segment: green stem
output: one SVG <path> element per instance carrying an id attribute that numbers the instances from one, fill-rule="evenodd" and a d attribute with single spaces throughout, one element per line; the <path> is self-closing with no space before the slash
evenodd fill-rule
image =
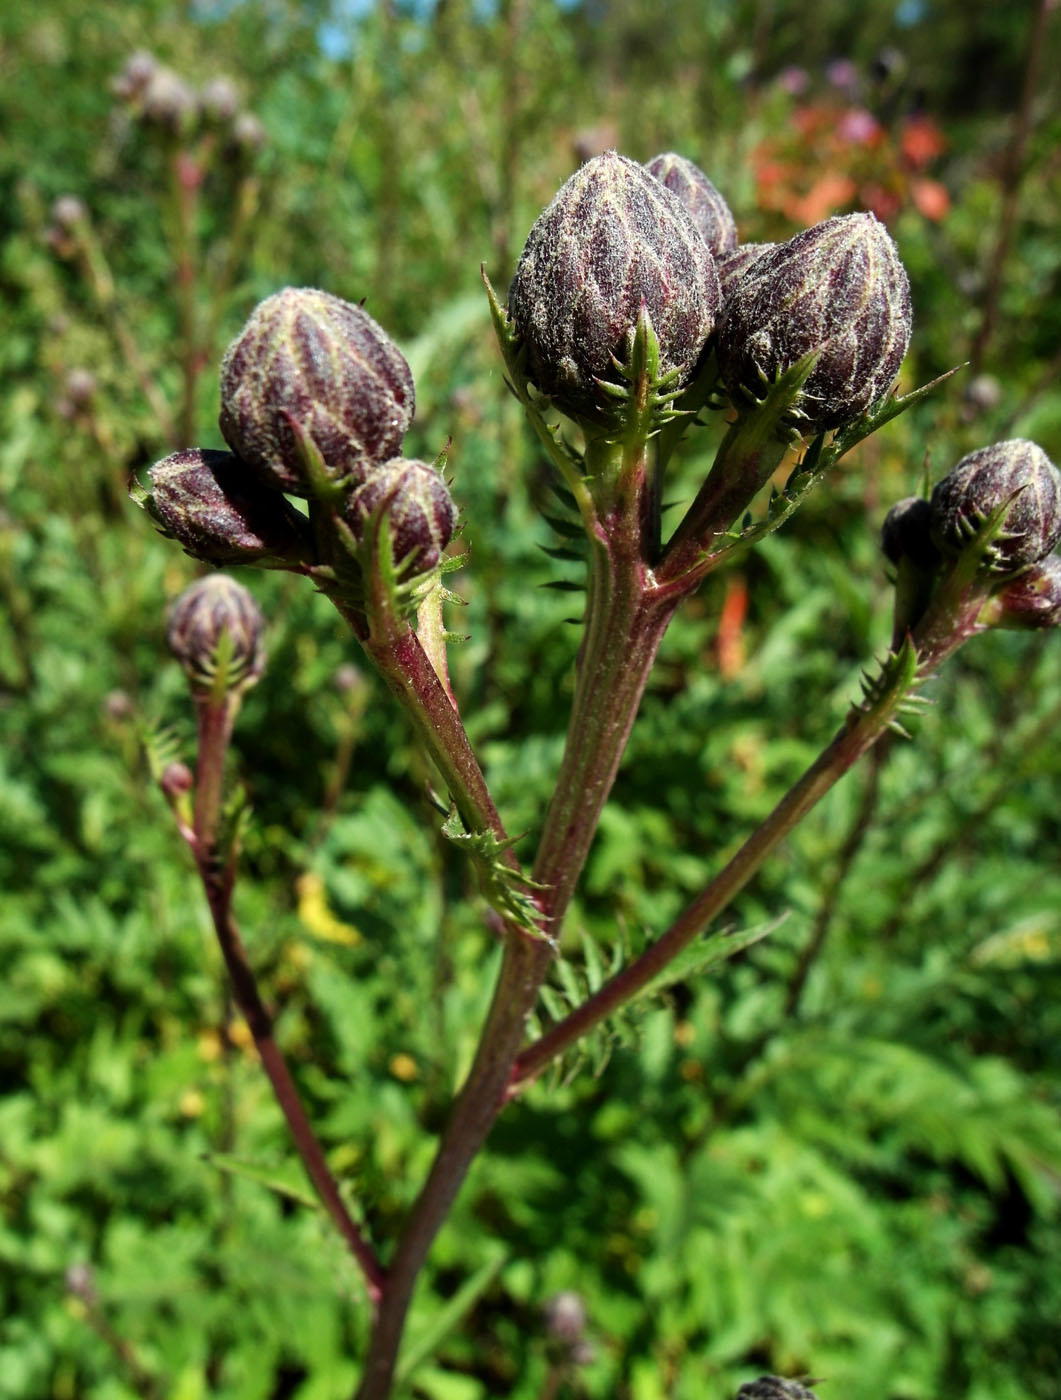
<path id="1" fill-rule="evenodd" d="M 724 910 L 781 842 L 887 728 L 907 690 L 903 689 L 890 698 L 888 705 L 853 714 L 822 753 L 729 862 L 654 944 L 518 1057 L 514 1069 L 510 1092 L 516 1093 L 537 1076 L 548 1063 L 645 988 Z"/>
<path id="2" fill-rule="evenodd" d="M 196 699 L 199 737 L 193 851 L 236 1002 L 250 1029 L 260 1058 L 303 1164 L 322 1202 L 363 1273 L 370 1302 L 374 1308 L 381 1294 L 384 1274 L 381 1265 L 347 1209 L 315 1135 L 282 1052 L 275 1041 L 272 1018 L 262 998 L 231 911 L 234 859 L 218 857 L 217 835 L 221 817 L 222 785 L 225 758 L 239 697 L 231 692 L 219 696 L 210 694 Z"/>

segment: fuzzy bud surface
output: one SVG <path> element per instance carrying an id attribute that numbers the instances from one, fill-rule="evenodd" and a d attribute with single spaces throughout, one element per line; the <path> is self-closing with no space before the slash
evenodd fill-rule
<path id="1" fill-rule="evenodd" d="M 265 490 L 238 458 L 231 453 L 194 448 L 174 453 L 148 470 L 150 489 L 142 502 L 153 519 L 194 557 L 216 565 L 259 564 L 276 566 L 295 565 L 311 558 L 311 543 L 307 523 L 280 494 Z"/>
<path id="2" fill-rule="evenodd" d="M 248 590 L 223 574 L 213 574 L 196 581 L 179 595 L 171 610 L 167 631 L 167 644 L 195 689 L 209 689 L 214 679 L 216 658 L 224 636 L 230 638 L 229 682 L 231 687 L 252 685 L 262 674 L 265 660 L 262 638 L 264 620 L 256 602 Z"/>
<path id="3" fill-rule="evenodd" d="M 763 256 L 777 247 L 775 243 L 752 243 L 741 244 L 730 252 L 721 256 L 718 260 L 718 269 L 723 303 L 731 296 L 736 286 L 747 270 Z"/>
<path id="4" fill-rule="evenodd" d="M 1051 553 L 1038 563 L 1021 572 L 995 595 L 993 602 L 999 613 L 998 626 L 1015 629 L 1043 629 L 1061 626 L 1061 555 Z"/>
<path id="5" fill-rule="evenodd" d="M 798 1382 L 775 1376 L 763 1376 L 754 1381 L 742 1385 L 737 1393 L 737 1400 L 816 1400 L 816 1394 Z"/>
<path id="6" fill-rule="evenodd" d="M 601 421 L 607 405 L 596 380 L 617 378 L 613 359 L 626 360 L 643 302 L 659 344 L 661 372 L 678 369 L 680 383 L 689 379 L 717 316 L 720 298 L 716 266 L 701 234 L 680 200 L 640 165 L 611 151 L 584 164 L 564 185 L 533 226 L 522 253 L 509 294 L 509 314 L 527 348 L 529 374 L 541 392 L 554 396 L 560 409 Z"/>
<path id="7" fill-rule="evenodd" d="M 996 572 L 1012 572 L 1043 559 L 1061 539 L 1061 475 L 1042 449 L 1029 440 L 1015 439 L 982 448 L 964 457 L 934 489 L 931 500 L 933 538 L 943 552 L 956 555 L 966 547 L 982 522 L 1010 501 L 999 532 L 991 546 L 991 568 Z"/>
<path id="8" fill-rule="evenodd" d="M 411 373 L 404 357 L 380 326 L 363 309 L 320 290 L 287 288 L 262 301 L 224 355 L 221 368 L 221 432 L 232 450 L 276 489 L 298 495 L 310 495 L 291 422 L 295 422 L 317 447 L 329 479 L 359 484 L 375 466 L 397 455 L 413 414 L 415 399 Z"/>
<path id="9" fill-rule="evenodd" d="M 647 171 L 674 193 L 686 208 L 703 235 L 709 249 L 716 259 L 734 251 L 738 243 L 738 234 L 735 220 L 723 196 L 706 174 L 690 160 L 673 152 L 659 154 L 646 164 Z"/>
<path id="10" fill-rule="evenodd" d="M 394 562 L 403 578 L 424 574 L 437 567 L 457 525 L 457 510 L 444 478 L 435 467 L 422 461 L 397 458 L 383 465 L 354 493 L 347 509 L 347 518 L 359 542 L 365 538 L 368 519 L 386 511 Z"/>
<path id="11" fill-rule="evenodd" d="M 892 388 L 909 343 L 913 320 L 908 279 L 890 235 L 871 213 L 859 213 L 828 219 L 765 253 L 743 273 L 725 304 L 719 325 L 718 356 L 724 382 L 734 398 L 761 397 L 763 388 L 814 350 L 820 356 L 804 386 L 797 407 L 797 427 L 814 432 L 836 429 L 854 421 Z"/>

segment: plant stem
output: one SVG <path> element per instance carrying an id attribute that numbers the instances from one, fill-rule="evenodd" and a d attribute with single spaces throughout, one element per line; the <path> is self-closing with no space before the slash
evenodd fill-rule
<path id="1" fill-rule="evenodd" d="M 505 1093 L 530 1012 L 534 1004 L 551 955 L 550 945 L 519 931 L 507 940 L 497 984 L 472 1068 L 459 1095 L 425 1184 L 412 1208 L 387 1275 L 362 1379 L 355 1400 L 385 1400 L 390 1392 L 405 1319 L 418 1274 L 473 1161 L 505 1103 Z"/>
<path id="2" fill-rule="evenodd" d="M 375 1308 L 381 1293 L 384 1275 L 378 1259 L 348 1211 L 310 1123 L 285 1060 L 275 1040 L 271 1015 L 264 1004 L 231 911 L 234 859 L 219 859 L 217 836 L 221 813 L 222 781 L 225 756 L 238 703 L 237 695 L 227 694 L 196 697 L 199 740 L 194 830 L 191 842 L 219 944 L 228 971 L 234 998 L 251 1032 L 261 1060 L 302 1161 L 325 1207 L 362 1271 L 371 1305 Z"/>
<path id="3" fill-rule="evenodd" d="M 830 743 L 730 861 L 655 943 L 517 1058 L 510 1089 L 512 1095 L 537 1076 L 549 1062 L 646 987 L 664 970 L 668 963 L 698 937 L 742 889 L 776 847 L 886 729 L 907 692 L 904 686 L 867 710 L 854 710 Z"/>

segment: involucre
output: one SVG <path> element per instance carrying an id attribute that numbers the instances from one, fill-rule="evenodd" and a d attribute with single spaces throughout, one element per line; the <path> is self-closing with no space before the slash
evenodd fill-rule
<path id="1" fill-rule="evenodd" d="M 743 273 L 724 305 L 718 331 L 719 363 L 726 386 L 738 403 L 748 395 L 761 399 L 764 387 L 814 350 L 820 354 L 803 388 L 794 417 L 796 425 L 809 432 L 837 429 L 853 421 L 891 390 L 909 343 L 913 319 L 908 279 L 890 235 L 871 213 L 834 217 L 765 252 Z"/>
<path id="2" fill-rule="evenodd" d="M 1043 450 L 1033 442 L 1017 438 L 982 448 L 965 456 L 934 488 L 931 500 L 933 538 L 942 551 L 954 555 L 965 549 L 982 523 L 1009 501 L 1000 531 L 991 545 L 990 567 L 997 572 L 1011 572 L 1045 558 L 1061 538 L 1061 476 Z"/>
<path id="3" fill-rule="evenodd" d="M 509 292 L 509 314 L 528 349 L 528 374 L 541 391 L 554 397 L 561 410 L 598 421 L 606 420 L 609 401 L 598 388 L 598 380 L 616 380 L 613 357 L 623 361 L 628 355 L 643 303 L 659 343 L 661 372 L 677 369 L 681 383 L 689 379 L 715 322 L 719 305 L 719 283 L 713 257 L 681 201 L 637 163 L 611 151 L 584 164 L 565 184 L 532 227 Z"/>
<path id="4" fill-rule="evenodd" d="M 316 444 L 329 478 L 358 485 L 372 468 L 397 454 L 413 414 L 415 399 L 411 373 L 403 356 L 384 331 L 363 309 L 320 290 L 288 288 L 266 299 L 255 309 L 240 335 L 227 349 L 221 367 L 221 431 L 228 445 L 273 488 L 299 495 L 312 495 L 292 428 L 292 421 Z"/>
<path id="5" fill-rule="evenodd" d="M 196 581 L 180 594 L 172 607 L 167 628 L 167 643 L 195 690 L 209 689 L 214 679 L 216 659 L 224 637 L 228 637 L 230 646 L 227 679 L 229 689 L 241 689 L 255 682 L 264 670 L 265 657 L 262 639 L 264 620 L 256 602 L 248 590 L 224 574 L 214 573 Z"/>

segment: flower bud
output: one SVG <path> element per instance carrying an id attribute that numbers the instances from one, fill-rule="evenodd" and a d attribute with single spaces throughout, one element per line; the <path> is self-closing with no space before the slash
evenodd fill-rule
<path id="1" fill-rule="evenodd" d="M 724 198 L 712 182 L 692 161 L 673 152 L 658 155 L 644 165 L 647 171 L 674 193 L 691 215 L 694 223 L 700 230 L 711 253 L 718 259 L 737 248 L 738 236 L 735 220 Z"/>
<path id="2" fill-rule="evenodd" d="M 96 377 L 89 369 L 76 367 L 70 369 L 65 376 L 64 386 L 66 396 L 75 409 L 79 409 L 87 407 L 95 395 L 97 387 Z"/>
<path id="3" fill-rule="evenodd" d="M 249 591 L 224 574 L 215 573 L 198 580 L 181 593 L 171 609 L 167 631 L 167 642 L 194 689 L 209 689 L 215 681 L 217 657 L 223 638 L 228 636 L 230 649 L 226 676 L 229 688 L 244 688 L 258 680 L 264 668 L 265 657 L 261 639 L 264 623 L 261 612 Z"/>
<path id="4" fill-rule="evenodd" d="M 199 93 L 199 104 L 205 116 L 212 121 L 220 123 L 230 121 L 235 117 L 239 109 L 239 95 L 233 81 L 225 75 L 219 75 L 205 84 Z"/>
<path id="5" fill-rule="evenodd" d="M 929 502 L 925 497 L 911 496 L 896 503 L 889 511 L 883 523 L 881 533 L 881 548 L 887 559 L 897 567 L 904 558 L 921 569 L 933 569 L 940 561 L 939 552 L 930 535 L 931 510 Z"/>
<path id="6" fill-rule="evenodd" d="M 640 165 L 611 151 L 584 164 L 564 185 L 533 226 L 523 250 L 509 294 L 509 314 L 528 351 L 528 373 L 541 392 L 554 396 L 561 410 L 605 422 L 609 403 L 596 381 L 616 378 L 613 358 L 623 361 L 628 357 L 643 303 L 658 341 L 661 373 L 678 370 L 681 384 L 689 379 L 718 315 L 719 289 L 714 260 L 682 202 Z"/>
<path id="7" fill-rule="evenodd" d="M 931 500 L 932 535 L 939 548 L 949 555 L 961 553 L 986 519 L 1009 502 L 999 532 L 991 544 L 989 567 L 997 573 L 1010 573 L 1046 557 L 1061 538 L 1061 476 L 1041 448 L 1029 441 L 1016 438 L 968 453 L 935 488 Z"/>
<path id="8" fill-rule="evenodd" d="M 359 543 L 367 537 L 369 520 L 386 514 L 393 559 L 400 576 L 405 579 L 424 574 L 437 567 L 456 527 L 457 511 L 444 478 L 434 466 L 421 461 L 396 458 L 375 471 L 353 495 L 346 509 L 346 516 Z"/>
<path id="9" fill-rule="evenodd" d="M 64 233 L 73 233 L 87 218 L 87 210 L 82 200 L 75 195 L 63 195 L 56 199 L 51 208 L 51 217 L 55 225 Z"/>
<path id="10" fill-rule="evenodd" d="M 724 307 L 719 326 L 718 355 L 723 378 L 733 398 L 762 397 L 764 382 L 770 383 L 812 351 L 820 352 L 802 391 L 794 412 L 797 426 L 812 433 L 839 428 L 854 421 L 892 388 L 910 340 L 912 317 L 908 279 L 889 234 L 871 213 L 835 217 L 806 230 L 761 256 L 742 276 Z"/>
<path id="11" fill-rule="evenodd" d="M 743 1384 L 738 1391 L 736 1400 L 816 1400 L 815 1394 L 797 1381 L 784 1379 L 776 1376 L 762 1376 L 755 1381 Z"/>
<path id="12" fill-rule="evenodd" d="M 117 94 L 127 100 L 134 100 L 140 96 L 159 66 L 158 61 L 152 53 L 144 50 L 138 50 L 131 54 L 113 85 Z"/>
<path id="13" fill-rule="evenodd" d="M 134 495 L 165 533 L 179 541 L 189 555 L 215 565 L 258 564 L 267 567 L 293 567 L 312 560 L 312 543 L 307 522 L 283 497 L 262 487 L 238 458 L 226 452 L 195 448 L 176 452 L 148 470 L 149 489 L 142 497 L 134 490 Z"/>
<path id="14" fill-rule="evenodd" d="M 171 69 L 159 66 L 151 75 L 139 95 L 141 117 L 144 121 L 179 135 L 191 123 L 197 112 L 197 101 L 192 89 Z"/>
<path id="15" fill-rule="evenodd" d="M 371 468 L 397 455 L 414 410 L 414 386 L 407 362 L 385 332 L 363 309 L 320 290 L 288 288 L 262 301 L 225 353 L 221 368 L 221 431 L 231 449 L 276 489 L 300 495 L 312 495 L 292 423 L 317 446 L 329 479 L 360 484 Z"/>
<path id="16" fill-rule="evenodd" d="M 736 286 L 746 271 L 764 255 L 777 247 L 775 243 L 752 243 L 741 244 L 731 251 L 718 259 L 718 270 L 723 304 L 731 296 Z"/>
<path id="17" fill-rule="evenodd" d="M 1010 629 L 1045 629 L 1061 626 L 1061 556 L 1051 553 L 1041 561 L 1020 572 L 993 596 L 988 606 L 995 615 L 992 625 Z"/>
<path id="18" fill-rule="evenodd" d="M 232 122 L 224 153 L 230 159 L 254 156 L 264 148 L 268 138 L 264 125 L 254 113 L 244 111 L 238 114 Z"/>

